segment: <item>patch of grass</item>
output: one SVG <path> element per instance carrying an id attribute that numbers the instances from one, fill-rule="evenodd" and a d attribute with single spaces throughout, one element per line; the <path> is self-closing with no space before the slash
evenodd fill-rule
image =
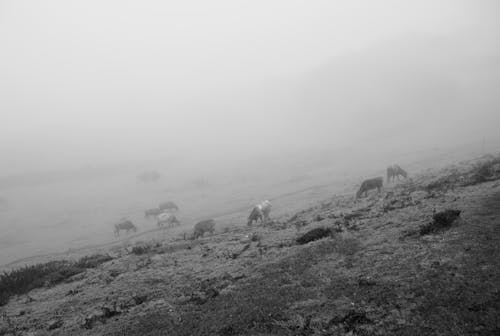
<path id="1" fill-rule="evenodd" d="M 11 296 L 15 295 L 19 295 L 27 293 L 33 289 L 45 286 L 52 286 L 62 282 L 75 275 L 83 272 L 88 268 L 94 268 L 103 263 L 111 259 L 108 255 L 93 255 L 84 257 L 77 261 L 73 261 L 61 260 L 27 266 L 4 273 L 0 275 L 0 306 L 7 304 Z"/>

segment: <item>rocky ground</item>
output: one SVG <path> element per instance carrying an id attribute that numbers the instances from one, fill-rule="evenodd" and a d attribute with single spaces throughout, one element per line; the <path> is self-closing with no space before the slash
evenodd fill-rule
<path id="1" fill-rule="evenodd" d="M 27 294 L 13 297 L 0 310 L 0 335 L 329 335 L 499 335 L 500 329 L 500 160 L 489 157 L 455 165 L 439 171 L 427 171 L 406 181 L 387 186 L 381 195 L 374 192 L 366 198 L 355 200 L 352 195 L 335 196 L 313 207 L 287 217 L 277 218 L 266 225 L 227 227 L 220 233 L 197 240 L 187 240 L 143 242 L 134 247 L 115 247 L 108 252 L 112 260 L 73 276 L 61 284 L 35 289 Z M 449 209 L 458 211 L 442 226 L 436 214 Z"/>

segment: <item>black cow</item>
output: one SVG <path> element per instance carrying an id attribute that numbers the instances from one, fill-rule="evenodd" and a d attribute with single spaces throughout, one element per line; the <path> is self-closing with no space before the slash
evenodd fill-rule
<path id="1" fill-rule="evenodd" d="M 397 177 L 399 181 L 401 175 L 403 178 L 407 178 L 408 175 L 406 171 L 402 169 L 399 165 L 395 164 L 393 165 L 388 167 L 387 170 L 387 182 L 389 183 L 395 179 Z"/>
<path id="2" fill-rule="evenodd" d="M 364 181 L 363 182 L 360 187 L 360 188 L 356 194 L 356 198 L 358 198 L 364 193 L 366 197 L 367 196 L 367 192 L 373 189 L 377 189 L 379 193 L 380 192 L 383 185 L 383 178 L 381 177 L 375 177 L 377 178 L 368 179 Z"/>
<path id="3" fill-rule="evenodd" d="M 129 220 L 124 220 L 114 225 L 115 231 L 114 229 L 115 236 L 119 236 L 120 229 L 121 230 L 126 230 L 126 231 L 128 234 L 131 229 L 134 233 L 135 232 L 137 231 L 137 227 Z"/>
<path id="4" fill-rule="evenodd" d="M 204 233 L 206 232 L 210 232 L 210 234 L 213 234 L 215 229 L 215 220 L 211 219 L 207 220 L 204 220 L 197 223 L 194 228 L 194 239 L 196 239 L 199 237 L 203 237 Z"/>

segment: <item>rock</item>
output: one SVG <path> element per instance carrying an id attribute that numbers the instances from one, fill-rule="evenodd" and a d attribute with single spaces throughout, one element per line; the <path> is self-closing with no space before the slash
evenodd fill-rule
<path id="1" fill-rule="evenodd" d="M 137 305 L 139 305 L 143 303 L 147 300 L 147 295 L 140 295 L 134 294 L 133 297 L 134 303 Z"/>
<path id="2" fill-rule="evenodd" d="M 58 319 L 53 319 L 55 320 L 50 320 L 47 325 L 47 329 L 49 330 L 53 330 L 59 328 L 63 325 L 63 321 Z"/>
<path id="3" fill-rule="evenodd" d="M 371 286 L 376 285 L 376 281 L 371 277 L 369 276 L 366 276 L 358 278 L 358 285 L 361 286 Z"/>
<path id="4" fill-rule="evenodd" d="M 410 194 L 411 199 L 416 202 L 422 201 L 424 199 L 429 198 L 429 193 L 425 191 L 421 190 L 419 191 L 415 191 Z"/>
<path id="5" fill-rule="evenodd" d="M 319 214 L 314 217 L 314 221 L 318 222 L 323 220 L 324 218 L 320 215 Z"/>

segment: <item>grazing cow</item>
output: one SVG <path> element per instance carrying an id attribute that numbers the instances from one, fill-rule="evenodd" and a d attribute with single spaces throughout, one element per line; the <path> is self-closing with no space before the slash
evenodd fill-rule
<path id="1" fill-rule="evenodd" d="M 126 231 L 128 234 L 131 229 L 134 233 L 135 232 L 137 231 L 137 227 L 129 220 L 124 220 L 120 222 L 115 224 L 114 227 L 115 231 L 114 229 L 115 236 L 119 236 L 120 229 L 121 230 L 126 230 Z"/>
<path id="2" fill-rule="evenodd" d="M 147 218 L 160 215 L 162 212 L 162 210 L 158 208 L 153 208 L 145 210 L 145 217 Z"/>
<path id="3" fill-rule="evenodd" d="M 258 221 L 259 218 L 262 224 L 265 221 L 269 220 L 269 215 L 272 207 L 271 203 L 267 200 L 265 200 L 265 201 L 261 203 L 256 205 L 252 210 L 248 218 L 247 226 L 248 225 L 252 225 L 253 221 Z"/>
<path id="4" fill-rule="evenodd" d="M 358 198 L 364 193 L 366 197 L 367 196 L 367 192 L 373 189 L 377 189 L 379 193 L 380 192 L 383 185 L 383 178 L 381 177 L 375 177 L 377 178 L 368 179 L 364 181 L 363 182 L 360 187 L 360 188 L 356 194 L 356 198 Z"/>
<path id="5" fill-rule="evenodd" d="M 406 171 L 402 169 L 399 165 L 395 164 L 393 165 L 388 167 L 387 170 L 387 182 L 389 183 L 395 179 L 397 177 L 399 181 L 400 177 L 401 176 L 405 177 L 406 179 L 408 175 Z"/>
<path id="6" fill-rule="evenodd" d="M 199 237 L 203 237 L 204 233 L 206 232 L 210 232 L 210 234 L 213 234 L 215 229 L 214 230 L 215 224 L 215 220 L 211 219 L 207 220 L 204 220 L 197 223 L 194 228 L 194 239 L 196 239 Z"/>
<path id="7" fill-rule="evenodd" d="M 167 210 L 168 211 L 178 211 L 179 209 L 177 205 L 173 202 L 169 201 L 168 202 L 164 202 L 159 204 L 159 209 L 163 211 Z"/>
<path id="8" fill-rule="evenodd" d="M 162 213 L 158 215 L 157 219 L 157 223 L 158 227 L 166 226 L 168 227 L 172 227 L 180 224 L 179 220 L 173 214 L 169 213 Z"/>

